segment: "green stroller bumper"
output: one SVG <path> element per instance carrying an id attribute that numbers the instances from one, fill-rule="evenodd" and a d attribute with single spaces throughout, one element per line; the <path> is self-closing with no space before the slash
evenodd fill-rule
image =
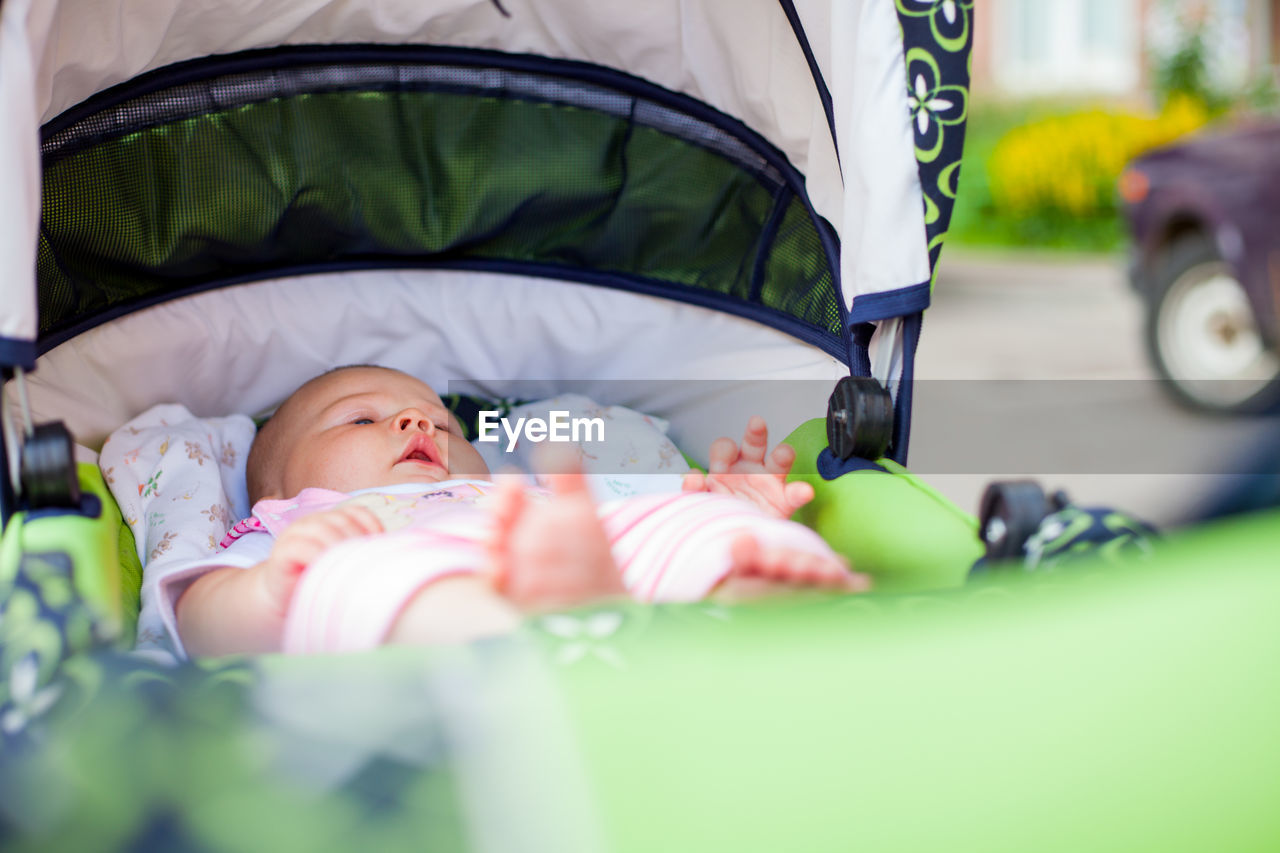
<path id="1" fill-rule="evenodd" d="M 1280 747 L 1273 723 L 1280 706 L 1280 687 L 1267 668 L 1280 651 L 1272 620 L 1280 582 L 1274 569 L 1280 517 L 1270 510 L 1170 536 L 1147 561 L 1077 564 L 1071 572 L 996 575 L 956 590 L 721 606 L 597 607 L 535 620 L 516 638 L 455 649 L 397 650 L 304 660 L 270 657 L 165 669 L 105 651 L 79 656 L 56 683 L 82 699 L 37 723 L 40 750 L 11 742 L 0 777 L 13 849 L 114 849 L 140 844 L 166 849 L 348 849 L 358 844 L 456 849 L 715 849 L 1052 850 L 1267 850 L 1280 838 L 1270 799 Z"/>

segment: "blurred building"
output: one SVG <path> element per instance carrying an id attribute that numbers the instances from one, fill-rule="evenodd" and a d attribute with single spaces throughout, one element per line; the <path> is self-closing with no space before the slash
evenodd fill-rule
<path id="1" fill-rule="evenodd" d="M 1150 56 L 1174 49 L 1189 28 L 1202 27 L 1207 57 L 1216 80 L 1226 87 L 1240 86 L 1262 74 L 1273 74 L 1280 57 L 1280 0 L 1001 0 L 982 0 L 976 4 L 973 61 L 973 89 L 1004 98 L 1098 95 L 1130 100 L 1143 97 L 1148 90 Z"/>

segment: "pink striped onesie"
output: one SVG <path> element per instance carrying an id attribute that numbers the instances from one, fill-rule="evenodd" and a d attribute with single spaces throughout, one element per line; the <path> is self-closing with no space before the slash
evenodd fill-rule
<path id="1" fill-rule="evenodd" d="M 263 500 L 254 505 L 252 516 L 236 525 L 221 543 L 225 547 L 246 534 L 279 535 L 290 523 L 308 514 L 349 503 L 368 507 L 380 520 L 386 533 L 344 541 L 328 550 L 302 573 L 284 627 L 285 652 L 354 651 L 378 646 L 406 602 L 426 584 L 453 574 L 485 572 L 489 561 L 485 549 L 492 532 L 491 506 L 497 487 L 488 481 L 467 481 L 363 491 L 353 495 L 324 489 L 305 489 L 292 500 Z M 801 524 L 771 517 L 749 502 L 735 497 L 703 492 L 673 492 L 625 498 L 598 504 L 598 511 L 624 584 L 634 599 L 649 602 L 685 602 L 703 599 L 728 573 L 730 544 L 740 532 L 750 531 L 763 546 L 784 546 L 825 555 L 834 553 L 818 535 Z M 529 489 L 531 500 L 547 500 L 545 490 Z"/>

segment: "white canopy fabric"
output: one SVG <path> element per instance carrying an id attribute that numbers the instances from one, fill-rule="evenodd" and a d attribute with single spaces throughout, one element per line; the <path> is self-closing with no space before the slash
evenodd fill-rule
<path id="1" fill-rule="evenodd" d="M 0 163 L 7 189 L 0 201 L 0 337 L 33 341 L 35 334 L 34 246 L 39 212 L 38 126 L 97 92 L 152 69 L 192 58 L 273 46 L 326 43 L 437 44 L 535 54 L 604 64 L 697 98 L 743 121 L 779 147 L 804 176 L 814 208 L 835 226 L 842 239 L 841 273 L 847 306 L 860 294 L 883 293 L 928 281 L 930 273 L 899 26 L 892 3 L 881 0 L 800 0 L 794 4 L 832 97 L 839 147 L 839 162 L 813 75 L 781 4 L 772 0 L 594 0 L 291 0 L 7 0 L 0 9 Z"/>
<path id="2" fill-rule="evenodd" d="M 35 421 L 63 420 L 81 445 L 96 450 L 111 431 L 156 403 L 180 403 L 199 416 L 269 413 L 299 384 L 331 367 L 344 364 L 379 364 L 403 369 L 444 393 L 475 393 L 491 398 L 539 399 L 563 392 L 565 385 L 602 403 L 623 405 L 670 420 L 672 439 L 699 457 L 716 437 L 741 428 L 752 414 L 763 416 L 776 440 L 823 411 L 833 384 L 849 370 L 837 359 L 782 332 L 724 312 L 645 295 L 575 283 L 471 271 L 423 270 L 389 271 L 361 270 L 277 280 L 215 290 L 152 306 L 91 329 L 44 354 L 27 384 Z"/>
<path id="3" fill-rule="evenodd" d="M 39 109 L 33 84 L 35 63 L 27 29 L 31 0 L 12 0 L 0 6 L 0 175 L 4 192 L 0 193 L 0 338 L 21 341 L 34 341 L 36 334 L 35 245 L 40 209 L 40 166 L 37 118 Z"/>

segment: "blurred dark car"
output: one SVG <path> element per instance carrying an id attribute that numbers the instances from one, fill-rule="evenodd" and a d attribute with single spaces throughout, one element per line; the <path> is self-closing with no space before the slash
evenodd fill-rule
<path id="1" fill-rule="evenodd" d="M 1120 192 L 1132 233 L 1131 282 L 1146 302 L 1146 342 L 1151 356 L 1168 389 L 1182 402 L 1198 408 L 1227 412 L 1269 411 L 1280 405 L 1280 123 L 1255 125 L 1198 137 L 1148 153 L 1132 162 L 1120 179 Z"/>

